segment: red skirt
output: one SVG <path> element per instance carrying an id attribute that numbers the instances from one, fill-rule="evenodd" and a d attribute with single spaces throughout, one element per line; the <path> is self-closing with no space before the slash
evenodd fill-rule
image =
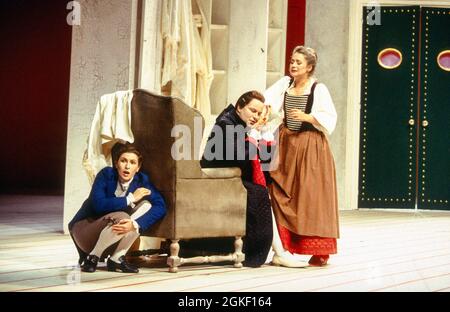
<path id="1" fill-rule="evenodd" d="M 290 231 L 284 227 L 278 224 L 278 229 L 283 246 L 287 250 L 292 253 L 300 254 L 313 255 L 322 255 L 337 254 L 337 242 L 336 238 L 332 238 L 313 236 L 305 236 L 296 234 Z"/>

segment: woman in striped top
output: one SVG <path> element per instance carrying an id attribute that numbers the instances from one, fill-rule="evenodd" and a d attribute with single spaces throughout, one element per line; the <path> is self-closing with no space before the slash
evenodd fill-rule
<path id="1" fill-rule="evenodd" d="M 331 134 L 335 127 L 337 116 L 335 108 L 327 87 L 312 77 L 317 63 L 317 55 L 313 49 L 300 46 L 293 49 L 289 70 L 291 77 L 283 77 L 267 90 L 264 94 L 267 103 L 272 105 L 271 130 L 279 129 L 279 150 L 272 164 L 271 176 L 273 181 L 269 187 L 272 206 L 277 226 L 274 230 L 274 244 L 275 254 L 291 253 L 312 255 L 308 263 L 313 266 L 326 266 L 330 254 L 337 253 L 337 238 L 339 238 L 339 229 L 336 178 L 334 161 L 326 134 Z M 273 263 L 277 264 L 278 259 L 274 256 Z"/>

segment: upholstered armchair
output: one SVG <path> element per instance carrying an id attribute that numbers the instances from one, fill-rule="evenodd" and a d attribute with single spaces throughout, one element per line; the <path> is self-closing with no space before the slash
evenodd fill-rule
<path id="1" fill-rule="evenodd" d="M 143 153 L 144 161 L 142 169 L 149 174 L 151 180 L 164 196 L 168 211 L 166 217 L 142 235 L 170 239 L 170 255 L 167 260 L 170 272 L 177 272 L 180 265 L 187 263 L 199 263 L 233 261 L 235 267 L 241 267 L 245 256 L 242 252 L 242 237 L 245 233 L 246 215 L 246 191 L 241 182 L 239 168 L 214 168 L 202 169 L 199 164 L 200 142 L 205 124 L 203 116 L 195 109 L 185 104 L 182 100 L 172 97 L 156 95 L 141 89 L 135 89 L 133 95 L 131 110 L 131 125 L 137 148 Z M 234 252 L 227 255 L 184 258 L 179 257 L 180 246 L 179 241 L 186 238 L 235 237 Z"/>

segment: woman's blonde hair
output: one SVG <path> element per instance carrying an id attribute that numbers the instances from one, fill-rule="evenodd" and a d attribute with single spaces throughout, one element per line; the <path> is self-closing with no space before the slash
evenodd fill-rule
<path id="1" fill-rule="evenodd" d="M 296 53 L 298 53 L 303 54 L 308 65 L 311 65 L 312 67 L 311 71 L 307 74 L 310 76 L 314 73 L 318 59 L 317 54 L 314 49 L 313 49 L 309 47 L 301 46 L 297 46 L 293 49 L 292 56 Z"/>

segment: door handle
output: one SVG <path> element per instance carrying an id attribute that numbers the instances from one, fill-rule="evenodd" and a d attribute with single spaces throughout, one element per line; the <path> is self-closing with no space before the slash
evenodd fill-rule
<path id="1" fill-rule="evenodd" d="M 427 120 L 423 120 L 422 122 L 422 126 L 425 127 L 427 127 L 429 123 L 428 122 Z"/>
<path id="2" fill-rule="evenodd" d="M 415 123 L 414 119 L 410 119 L 409 121 L 409 125 L 413 126 Z"/>

